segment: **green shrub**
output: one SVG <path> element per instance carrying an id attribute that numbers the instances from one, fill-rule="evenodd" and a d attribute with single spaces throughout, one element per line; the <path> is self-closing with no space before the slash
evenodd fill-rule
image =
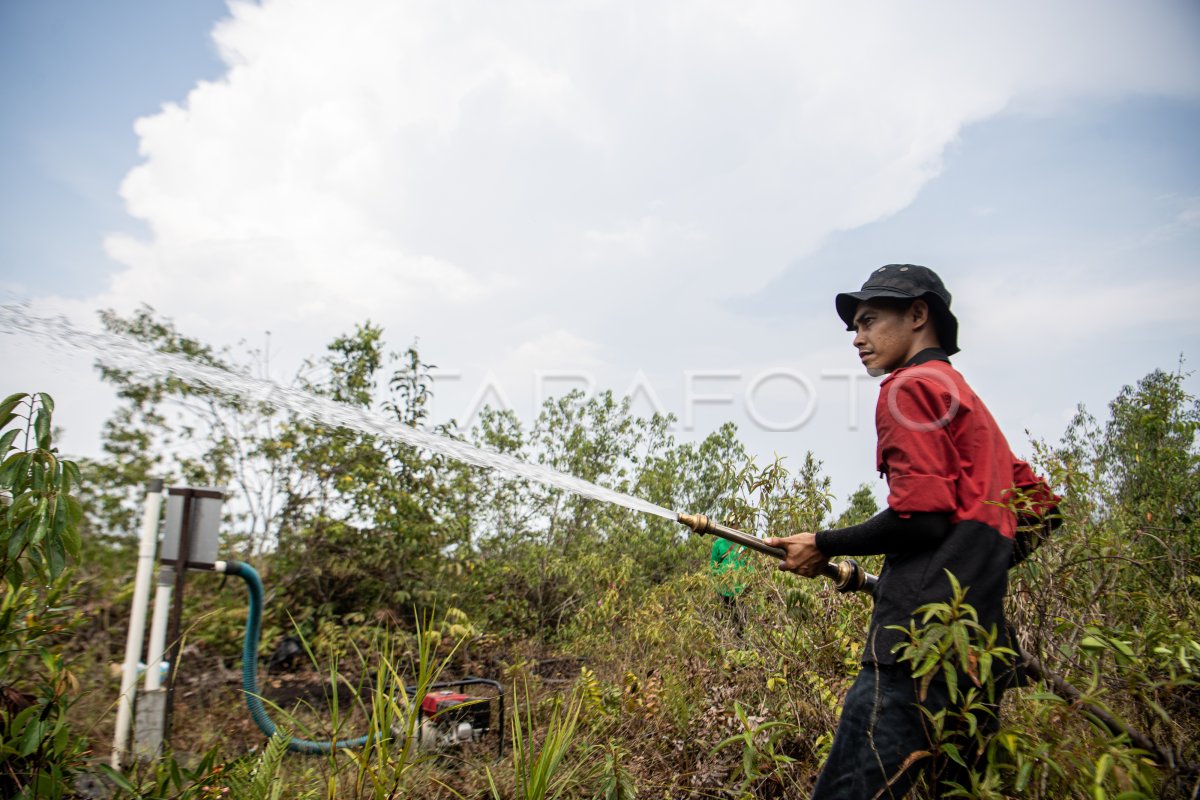
<path id="1" fill-rule="evenodd" d="M 0 403 L 0 566 L 0 712 L 0 796 L 52 798 L 70 796 L 75 773 L 81 769 L 87 742 L 68 723 L 66 713 L 74 695 L 76 681 L 59 647 L 78 620 L 72 611 L 69 561 L 78 557 L 81 508 L 71 491 L 79 484 L 79 471 L 74 463 L 59 458 L 51 440 L 53 401 L 48 395 L 17 393 Z"/>

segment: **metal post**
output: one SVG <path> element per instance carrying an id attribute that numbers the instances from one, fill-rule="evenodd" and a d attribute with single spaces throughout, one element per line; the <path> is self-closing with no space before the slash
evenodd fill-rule
<path id="1" fill-rule="evenodd" d="M 186 576 L 189 569 L 212 570 L 218 545 L 221 501 L 225 494 L 216 488 L 171 487 L 168 492 L 167 534 L 164 538 L 162 563 L 173 568 L 174 585 L 167 637 L 169 650 L 167 657 L 169 667 L 164 705 L 162 733 L 163 741 L 168 741 L 171 733 L 176 683 L 179 672 L 182 643 L 182 617 Z"/>
<path id="2" fill-rule="evenodd" d="M 181 647 L 181 623 L 188 558 L 190 552 L 194 494 L 189 489 L 178 493 L 183 494 L 183 509 L 179 541 L 175 562 L 175 581 L 168 639 L 170 643 L 168 656 L 169 668 L 164 713 L 163 736 L 164 741 L 169 741 L 171 733 L 175 686 L 179 663 L 179 654 Z"/>

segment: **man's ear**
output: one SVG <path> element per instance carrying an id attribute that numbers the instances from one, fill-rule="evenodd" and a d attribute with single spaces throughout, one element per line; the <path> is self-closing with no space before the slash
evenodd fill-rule
<path id="1" fill-rule="evenodd" d="M 909 309 L 909 316 L 913 331 L 915 331 L 923 327 L 931 321 L 930 311 L 927 302 L 922 299 L 915 299 Z"/>

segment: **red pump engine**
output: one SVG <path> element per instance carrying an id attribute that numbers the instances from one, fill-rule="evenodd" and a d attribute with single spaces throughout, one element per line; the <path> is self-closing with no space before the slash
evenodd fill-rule
<path id="1" fill-rule="evenodd" d="M 504 709 L 503 689 L 498 682 L 475 678 L 470 678 L 460 681 L 434 684 L 420 702 L 420 742 L 423 747 L 438 748 L 458 746 L 480 738 L 492 730 L 492 707 L 496 704 L 499 715 L 498 729 L 502 734 Z M 456 690 L 475 684 L 486 684 L 496 690 L 496 695 L 489 697 L 472 696 Z M 504 736 L 500 734 L 498 749 L 502 752 Z M 415 687 L 408 687 L 411 697 Z"/>

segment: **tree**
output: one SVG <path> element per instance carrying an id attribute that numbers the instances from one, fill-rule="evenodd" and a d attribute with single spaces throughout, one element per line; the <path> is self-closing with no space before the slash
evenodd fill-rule
<path id="1" fill-rule="evenodd" d="M 101 448 L 106 457 L 85 463 L 85 494 L 91 527 L 97 533 L 124 538 L 134 531 L 143 487 L 150 477 L 194 485 L 232 486 L 235 492 L 234 502 L 226 504 L 235 541 L 253 555 L 270 544 L 281 500 L 279 460 L 269 457 L 280 415 L 271 406 L 193 385 L 171 376 L 147 380 L 99 363 L 101 378 L 115 387 L 121 404 L 105 424 Z M 107 310 L 100 315 L 106 328 L 166 353 L 179 354 L 199 363 L 236 373 L 264 375 L 269 369 L 269 353 L 252 350 L 238 363 L 228 351 L 219 351 L 178 331 L 170 320 L 159 318 L 150 306 L 143 306 L 127 319 Z"/>
<path id="2" fill-rule="evenodd" d="M 1200 425 L 1200 402 L 1183 389 L 1184 373 L 1155 370 L 1140 380 L 1136 386 L 1126 386 L 1110 406 L 1111 417 L 1105 429 L 1105 443 L 1101 453 L 1102 462 L 1122 506 L 1156 527 L 1175 530 L 1191 529 L 1200 518 L 1200 453 L 1196 445 L 1196 435 Z"/>
<path id="3" fill-rule="evenodd" d="M 846 508 L 830 527 L 840 528 L 858 524 L 869 519 L 878 513 L 879 507 L 871 488 L 868 484 L 862 484 L 850 497 Z"/>
<path id="4" fill-rule="evenodd" d="M 141 488 L 148 477 L 228 487 L 226 541 L 231 548 L 258 558 L 277 549 L 288 580 L 281 588 L 307 608 L 334 615 L 382 606 L 402 616 L 418 605 L 434 604 L 437 559 L 455 543 L 462 528 L 438 523 L 444 510 L 440 457 L 418 453 L 408 446 L 325 425 L 254 400 L 193 385 L 169 375 L 149 380 L 101 365 L 102 378 L 116 386 L 122 404 L 106 424 L 103 445 L 106 458 L 88 465 L 88 487 L 94 527 L 100 532 L 123 533 L 132 529 Z M 368 322 L 333 340 L 323 358 L 307 361 L 290 382 L 296 388 L 343 403 L 382 411 L 409 426 L 423 424 L 431 391 L 430 365 L 423 363 L 414 345 L 402 354 L 387 352 L 381 328 Z M 251 350 L 238 358 L 181 334 L 172 323 L 145 306 L 128 319 L 106 311 L 102 316 L 108 329 L 159 349 L 234 373 L 269 378 L 269 354 Z"/>
<path id="5" fill-rule="evenodd" d="M 288 476 L 281 519 L 279 560 L 286 594 L 316 607 L 319 614 L 338 616 L 354 611 L 383 610 L 397 618 L 407 618 L 439 602 L 439 576 L 462 537 L 447 487 L 445 459 L 393 442 L 294 417 L 284 425 L 272 447 L 272 456 L 280 461 L 280 474 Z M 418 426 L 427 416 L 427 404 L 432 394 L 429 364 L 422 362 L 414 345 L 402 354 L 385 353 L 381 328 L 365 322 L 351 334 L 334 339 L 323 359 L 311 365 L 322 377 L 304 383 L 305 391 L 359 407 L 373 407 L 386 370 L 399 363 L 387 379 L 387 395 L 379 407 L 405 425 Z"/>
<path id="6" fill-rule="evenodd" d="M 701 563 L 706 544 L 689 540 L 681 527 L 671 521 L 482 470 L 472 469 L 468 492 L 459 502 L 476 510 L 471 541 L 479 568 L 472 574 L 474 585 L 487 601 L 481 612 L 504 624 L 544 636 L 553 634 L 588 600 L 606 591 L 638 591 Z M 669 431 L 673 418 L 659 415 L 644 419 L 631 414 L 629 399 L 618 400 L 608 391 L 589 398 L 577 391 L 546 401 L 533 427 L 527 431 L 512 413 L 486 409 L 472 434 L 475 442 L 527 461 L 533 461 L 671 509 L 700 508 L 716 515 L 731 507 L 736 491 L 734 466 L 746 455 L 730 424 L 698 444 L 677 445 Z"/>

